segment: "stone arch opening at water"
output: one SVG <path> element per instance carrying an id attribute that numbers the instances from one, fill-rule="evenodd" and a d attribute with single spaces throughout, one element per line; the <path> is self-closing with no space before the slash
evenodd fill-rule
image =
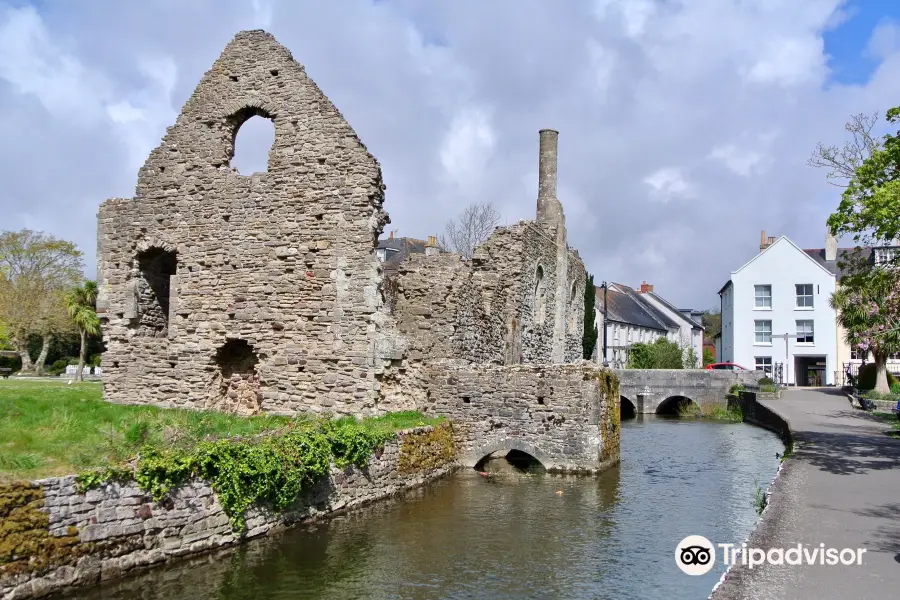
<path id="1" fill-rule="evenodd" d="M 501 449 L 486 455 L 477 462 L 474 468 L 479 472 L 499 474 L 505 473 L 514 474 L 523 474 L 543 472 L 547 469 L 540 460 L 528 452 L 516 449 Z"/>
<path id="2" fill-rule="evenodd" d="M 631 400 L 624 396 L 620 396 L 620 420 L 627 420 L 636 418 L 636 406 Z"/>
<path id="3" fill-rule="evenodd" d="M 696 404 L 691 398 L 679 395 L 675 395 L 667 398 L 659 404 L 656 410 L 656 415 L 678 416 L 680 411 L 688 406 Z"/>

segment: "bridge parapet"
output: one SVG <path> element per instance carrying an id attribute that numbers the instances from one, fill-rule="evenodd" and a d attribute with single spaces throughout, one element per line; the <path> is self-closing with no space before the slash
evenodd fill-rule
<path id="1" fill-rule="evenodd" d="M 550 471 L 593 473 L 619 462 L 619 422 L 618 381 L 611 370 L 599 368 L 587 362 L 564 365 L 525 365 L 503 366 L 473 365 L 447 361 L 429 366 L 425 411 L 430 414 L 445 415 L 454 422 L 461 464 L 473 467 L 486 456 L 499 450 L 520 450 L 536 458 Z"/>
<path id="2" fill-rule="evenodd" d="M 764 375 L 761 371 L 738 372 L 719 370 L 682 369 L 623 369 L 615 371 L 620 383 L 619 394 L 633 405 L 636 413 L 651 414 L 657 413 L 666 401 L 673 398 L 687 398 L 696 403 L 705 405 L 710 404 L 727 405 L 726 396 L 733 385 L 739 384 L 755 386 Z"/>

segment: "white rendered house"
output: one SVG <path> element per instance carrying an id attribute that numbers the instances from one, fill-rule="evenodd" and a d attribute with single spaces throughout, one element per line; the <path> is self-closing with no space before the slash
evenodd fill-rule
<path id="1" fill-rule="evenodd" d="M 762 370 L 781 383 L 803 386 L 833 385 L 840 366 L 837 359 L 837 334 L 835 312 L 828 304 L 836 286 L 836 275 L 786 237 L 766 238 L 764 232 L 759 254 L 731 274 L 731 279 L 720 289 L 722 324 L 720 362 L 733 362 L 750 369 Z"/>
<path id="2" fill-rule="evenodd" d="M 691 345 L 694 335 L 699 339 L 699 349 L 695 351 L 697 368 L 702 368 L 702 327 L 672 305 L 652 292 L 652 287 L 644 282 L 638 290 L 619 283 L 609 282 L 606 291 L 601 287 L 596 287 L 595 317 L 598 324 L 599 334 L 593 360 L 602 364 L 604 357 L 603 350 L 605 329 L 606 361 L 611 368 L 626 368 L 633 345 L 637 343 L 651 344 L 661 337 L 683 346 Z M 604 297 L 606 301 L 606 317 L 604 320 Z M 657 301 L 650 301 L 651 293 Z M 697 311 L 686 311 L 691 315 Z M 660 303 L 668 309 L 661 308 Z"/>
<path id="3" fill-rule="evenodd" d="M 685 360 L 687 360 L 688 349 L 692 350 L 695 358 L 696 368 L 702 368 L 703 356 L 703 340 L 704 328 L 701 324 L 702 312 L 691 309 L 679 309 L 653 291 L 653 286 L 643 282 L 636 291 L 641 295 L 640 297 L 648 302 L 655 308 L 663 313 L 679 325 L 678 337 L 676 341 L 685 348 Z"/>

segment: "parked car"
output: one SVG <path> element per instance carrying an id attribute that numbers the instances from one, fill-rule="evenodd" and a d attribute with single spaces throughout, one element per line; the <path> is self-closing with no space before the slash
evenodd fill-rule
<path id="1" fill-rule="evenodd" d="M 735 363 L 727 362 L 722 363 L 713 363 L 706 366 L 706 370 L 718 370 L 745 371 L 752 371 L 744 367 Z"/>

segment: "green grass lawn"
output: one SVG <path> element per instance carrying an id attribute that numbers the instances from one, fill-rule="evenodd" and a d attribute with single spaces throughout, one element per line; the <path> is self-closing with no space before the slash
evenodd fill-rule
<path id="1" fill-rule="evenodd" d="M 890 434 L 893 437 L 900 437 L 900 421 L 895 413 L 885 412 L 873 411 L 873 415 L 884 421 L 892 426 L 893 430 Z"/>
<path id="2" fill-rule="evenodd" d="M 89 469 L 125 463 L 132 459 L 142 447 L 189 447 L 200 441 L 259 434 L 286 426 L 293 420 L 289 417 L 271 416 L 240 417 L 226 413 L 111 404 L 103 401 L 101 384 L 93 382 L 67 384 L 63 381 L 14 380 L 0 380 L 0 479 L 41 477 L 76 473 Z M 414 412 L 402 412 L 363 420 L 364 426 L 379 430 L 396 430 L 437 422 Z"/>

